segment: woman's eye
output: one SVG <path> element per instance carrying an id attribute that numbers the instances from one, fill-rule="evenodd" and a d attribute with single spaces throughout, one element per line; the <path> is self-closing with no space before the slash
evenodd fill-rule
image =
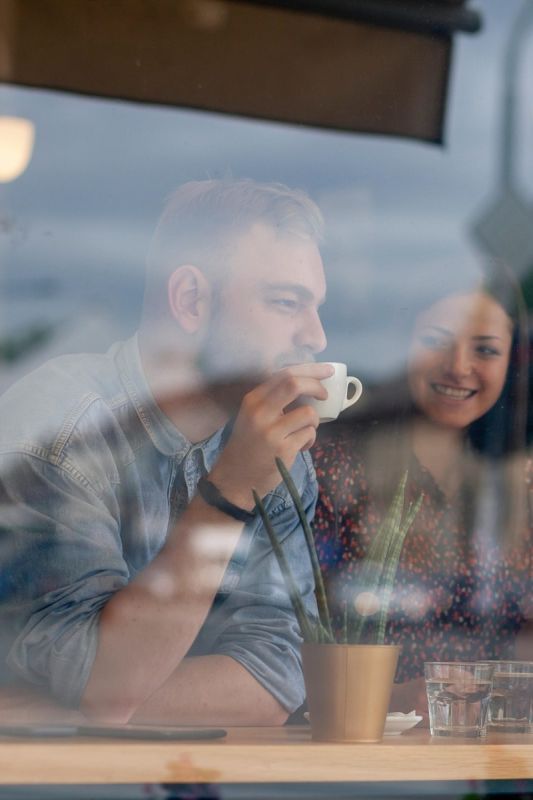
<path id="1" fill-rule="evenodd" d="M 420 337 L 420 343 L 425 347 L 429 349 L 444 349 L 447 345 L 447 341 L 439 337 L 429 334 L 427 334 Z"/>
<path id="2" fill-rule="evenodd" d="M 501 355 L 501 352 L 496 348 L 492 346 L 486 345 L 479 345 L 476 349 L 476 353 L 484 357 L 496 357 Z"/>

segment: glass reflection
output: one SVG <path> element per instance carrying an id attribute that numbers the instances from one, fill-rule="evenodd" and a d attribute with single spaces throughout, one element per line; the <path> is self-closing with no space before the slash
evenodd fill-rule
<path id="1" fill-rule="evenodd" d="M 18 602 L 39 627 L 50 592 L 64 611 L 78 602 L 81 576 L 95 568 L 82 565 L 84 549 L 101 526 L 114 538 L 109 512 L 135 543 L 129 564 L 102 557 L 103 590 L 88 599 L 79 624 L 99 618 L 103 602 L 157 557 L 166 540 L 171 504 L 181 513 L 195 492 L 186 474 L 177 481 L 170 455 L 164 465 L 146 448 L 142 432 L 155 425 L 163 448 L 171 449 L 173 404 L 177 391 L 187 395 L 190 467 L 197 472 L 214 466 L 214 452 L 197 445 L 212 434 L 197 389 L 206 384 L 221 427 L 238 412 L 242 397 L 262 372 L 313 360 L 342 362 L 365 383 L 363 399 L 337 422 L 323 428 L 312 451 L 321 490 L 314 529 L 331 592 L 339 607 L 357 592 L 357 566 L 404 467 L 409 469 L 412 497 L 422 487 L 425 500 L 403 553 L 387 635 L 403 646 L 394 704 L 400 709 L 423 708 L 419 684 L 424 659 L 509 658 L 513 653 L 532 654 L 527 632 L 531 614 L 531 414 L 525 389 L 531 378 L 526 356 L 533 303 L 530 234 L 530 156 L 523 148 L 530 122 L 526 112 L 532 29 L 522 23 L 524 62 L 513 65 L 514 128 L 502 144 L 504 73 L 511 34 L 525 14 L 523 3 L 486 0 L 482 34 L 456 41 L 445 148 L 375 136 L 329 132 L 186 110 L 159 108 L 2 86 L 2 113 L 30 118 L 38 132 L 31 163 L 19 179 L 3 188 L 0 344 L 0 391 L 7 391 L 36 370 L 67 353 L 71 384 L 79 383 L 80 353 L 93 352 L 94 381 L 125 340 L 139 342 L 146 363 L 139 376 L 139 352 L 129 351 L 127 368 L 142 384 L 141 397 L 157 395 L 155 419 L 146 416 L 122 455 L 125 470 L 141 452 L 156 488 L 146 493 L 129 485 L 115 507 L 117 478 L 110 452 L 119 444 L 95 411 L 93 431 L 76 444 L 78 456 L 108 479 L 106 503 L 95 483 L 86 487 L 87 517 L 67 499 L 57 531 L 68 539 L 71 580 L 58 575 L 57 544 L 42 537 L 42 521 L 52 517 L 48 476 L 6 451 L 1 523 L 6 533 L 23 527 L 34 539 L 29 549 L 21 539 L 3 548 L 4 647 L 7 656 L 17 633 L 7 599 L 20 590 Z M 145 290 L 146 259 L 153 270 L 152 233 L 165 198 L 189 179 L 232 179 L 231 175 L 303 188 L 325 217 L 321 256 L 296 238 L 264 300 L 277 315 L 264 320 L 268 349 L 254 339 L 260 319 L 244 280 L 215 292 L 216 310 L 201 348 L 201 371 L 175 358 L 171 326 L 182 309 L 158 286 L 157 303 Z M 195 556 L 202 564 L 197 580 L 216 593 L 210 612 L 219 621 L 234 589 L 257 590 L 240 577 L 252 545 L 208 523 L 198 528 Z M 53 632 L 40 639 L 36 666 L 8 677 L 48 690 L 76 708 L 82 690 L 58 674 L 50 684 L 50 652 L 66 633 L 57 615 Z M 42 407 L 44 441 L 63 396 L 54 399 L 51 378 L 32 384 L 1 423 L 7 439 L 18 421 L 31 423 L 36 399 Z M 237 253 L 242 268 L 260 259 L 270 279 L 281 258 L 274 241 L 254 232 Z M 297 658 L 286 689 L 277 688 L 278 722 L 303 699 Z M 96 650 L 79 639 L 65 657 L 86 681 Z M 173 575 L 155 566 L 150 583 L 154 601 L 167 605 L 173 593 Z M 520 165 L 520 193 L 500 196 L 503 158 Z M 239 623 L 263 640 L 270 620 L 239 607 Z M 302 263 L 311 264 L 307 300 L 288 287 Z M 306 335 L 279 346 L 293 313 L 304 319 Z M 214 252 L 199 247 L 179 265 L 209 269 Z M 172 706 L 161 700 L 143 718 L 176 719 Z M 203 631 L 189 655 L 214 651 L 214 639 Z M 507 272 L 515 273 L 526 300 L 520 310 L 516 284 L 501 294 Z M 279 576 L 270 599 L 290 615 Z M 496 266 L 481 284 L 480 271 L 503 253 L 510 269 Z M 173 280 L 174 299 L 185 275 L 191 295 L 198 274 L 191 270 Z M 148 312 L 155 322 L 152 336 L 135 336 Z M 215 260 L 230 268 L 226 242 L 220 241 Z M 116 685 L 111 680 L 99 703 L 111 707 Z M 209 720 L 228 720 L 217 706 Z M 237 492 L 233 500 L 246 511 L 246 502 Z"/>

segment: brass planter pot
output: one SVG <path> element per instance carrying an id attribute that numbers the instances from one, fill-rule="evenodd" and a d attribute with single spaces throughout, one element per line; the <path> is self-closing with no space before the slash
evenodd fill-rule
<path id="1" fill-rule="evenodd" d="M 305 643 L 302 647 L 303 668 L 311 722 L 312 738 L 318 741 L 349 742 L 378 742 L 382 739 L 400 648 L 395 645 L 365 645 L 313 644 Z"/>

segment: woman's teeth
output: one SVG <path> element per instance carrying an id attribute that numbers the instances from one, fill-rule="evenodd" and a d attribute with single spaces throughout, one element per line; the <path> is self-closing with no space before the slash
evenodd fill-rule
<path id="1" fill-rule="evenodd" d="M 475 394 L 475 390 L 455 388 L 448 386 L 440 384 L 432 384 L 432 388 L 438 393 L 457 400 L 465 400 Z"/>

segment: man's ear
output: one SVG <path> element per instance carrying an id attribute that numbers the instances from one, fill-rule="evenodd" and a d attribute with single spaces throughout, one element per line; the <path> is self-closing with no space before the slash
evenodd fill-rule
<path id="1" fill-rule="evenodd" d="M 172 315 L 186 333 L 195 334 L 202 326 L 209 312 L 210 287 L 208 281 L 202 271 L 193 265 L 182 265 L 174 270 L 168 281 L 168 297 L 169 307 Z"/>

